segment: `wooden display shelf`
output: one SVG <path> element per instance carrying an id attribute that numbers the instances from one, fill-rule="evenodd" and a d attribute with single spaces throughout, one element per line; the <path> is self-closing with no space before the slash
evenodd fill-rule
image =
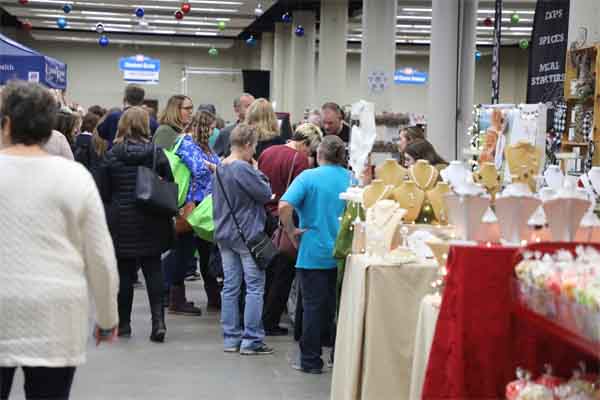
<path id="1" fill-rule="evenodd" d="M 595 143 L 600 142 L 600 130 L 596 129 L 600 126 L 600 112 L 595 111 L 600 101 L 600 44 L 596 45 L 569 51 L 567 51 L 565 72 L 564 93 L 565 101 L 567 106 L 566 113 L 567 123 L 563 132 L 561 132 L 562 142 L 561 152 L 569 152 L 575 147 L 589 147 L 589 143 L 582 144 L 569 140 L 569 129 L 575 127 L 571 122 L 573 108 L 578 105 L 582 105 L 588 108 L 592 108 L 593 114 L 593 124 L 594 128 L 590 139 Z M 575 97 L 571 95 L 571 82 L 577 79 L 578 70 L 576 66 L 571 65 L 571 54 L 584 54 L 587 53 L 591 56 L 591 64 L 592 72 L 595 78 L 595 89 L 594 94 L 584 98 Z M 600 148 L 595 153 L 591 163 L 595 166 L 600 166 Z M 586 154 L 582 157 L 586 160 L 589 156 Z"/>
<path id="2" fill-rule="evenodd" d="M 600 344 L 583 337 L 576 332 L 571 331 L 551 320 L 533 311 L 517 301 L 514 302 L 514 312 L 516 317 L 530 323 L 539 329 L 552 335 L 573 346 L 579 350 L 596 358 L 600 358 Z"/>

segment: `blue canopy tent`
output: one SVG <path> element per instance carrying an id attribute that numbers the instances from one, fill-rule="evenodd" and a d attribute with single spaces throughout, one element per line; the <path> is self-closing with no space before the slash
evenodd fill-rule
<path id="1" fill-rule="evenodd" d="M 67 66 L 63 63 L 50 57 L 43 55 L 16 42 L 1 34 L 0 35 L 0 85 L 4 85 L 8 81 L 15 79 L 41 83 L 50 88 L 57 89 L 66 89 L 67 79 Z"/>

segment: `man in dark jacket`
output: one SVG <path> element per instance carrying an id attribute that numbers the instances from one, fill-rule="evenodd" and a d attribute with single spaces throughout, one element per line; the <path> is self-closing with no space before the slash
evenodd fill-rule
<path id="1" fill-rule="evenodd" d="M 234 111 L 236 115 L 237 119 L 235 123 L 228 126 L 221 130 L 219 135 L 217 138 L 213 149 L 218 156 L 222 158 L 228 157 L 230 153 L 230 135 L 234 128 L 240 123 L 244 122 L 246 116 L 246 112 L 249 107 L 254 101 L 255 99 L 253 95 L 244 92 L 240 97 L 236 98 L 233 103 Z"/>
<path id="2" fill-rule="evenodd" d="M 143 88 L 135 84 L 131 84 L 126 87 L 123 103 L 124 101 L 124 107 L 122 111 L 117 111 L 110 114 L 107 117 L 97 128 L 100 137 L 104 139 L 108 142 L 108 148 L 111 149 L 117 130 L 119 121 L 123 112 L 129 107 L 138 106 L 142 106 L 145 98 L 145 92 Z M 152 117 L 150 117 L 150 130 L 152 136 L 158 127 L 158 122 Z"/>

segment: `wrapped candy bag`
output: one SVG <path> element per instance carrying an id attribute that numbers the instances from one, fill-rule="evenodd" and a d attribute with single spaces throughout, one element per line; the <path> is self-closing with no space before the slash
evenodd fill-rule
<path id="1" fill-rule="evenodd" d="M 554 396 L 553 391 L 549 389 L 545 386 L 539 384 L 529 383 L 520 393 L 516 400 L 554 400 Z"/>
<path id="2" fill-rule="evenodd" d="M 519 367 L 516 371 L 517 380 L 509 383 L 506 387 L 506 391 L 505 395 L 508 400 L 516 400 L 519 396 L 522 391 L 530 382 L 531 374 L 527 371 Z"/>
<path id="3" fill-rule="evenodd" d="M 550 364 L 544 364 L 545 373 L 536 380 L 535 383 L 540 384 L 545 386 L 549 389 L 553 391 L 562 384 L 564 383 L 564 380 L 558 377 L 552 375 L 553 369 Z"/>

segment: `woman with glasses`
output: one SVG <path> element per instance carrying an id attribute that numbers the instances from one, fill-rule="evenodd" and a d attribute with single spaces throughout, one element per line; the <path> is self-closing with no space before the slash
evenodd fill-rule
<path id="1" fill-rule="evenodd" d="M 193 102 L 189 97 L 182 95 L 175 95 L 169 99 L 166 107 L 160 115 L 159 120 L 160 124 L 153 137 L 153 142 L 157 145 L 164 148 L 171 148 L 180 134 L 185 133 L 189 130 L 193 117 L 194 109 Z"/>

